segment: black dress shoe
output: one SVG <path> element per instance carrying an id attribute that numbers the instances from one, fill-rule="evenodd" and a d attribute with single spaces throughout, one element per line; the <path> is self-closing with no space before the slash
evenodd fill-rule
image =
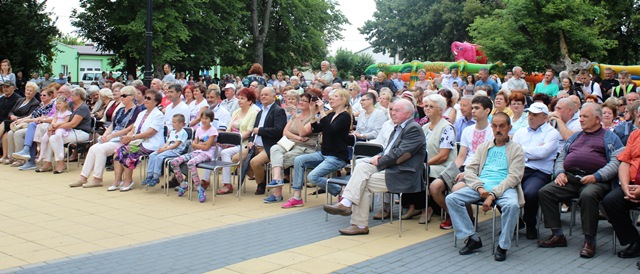
<path id="1" fill-rule="evenodd" d="M 502 261 L 506 260 L 507 255 L 506 254 L 507 250 L 502 249 L 499 245 L 498 245 L 494 255 L 494 259 L 497 261 Z"/>
<path id="2" fill-rule="evenodd" d="M 636 242 L 631 242 L 628 247 L 621 251 L 617 252 L 618 257 L 623 258 L 632 258 L 640 256 L 640 243 Z"/>
<path id="3" fill-rule="evenodd" d="M 474 250 L 478 249 L 482 247 L 482 243 L 480 238 L 478 241 L 473 240 L 470 236 L 466 241 L 466 244 L 459 252 L 460 255 L 468 255 L 474 253 Z"/>
<path id="4" fill-rule="evenodd" d="M 538 232 L 536 228 L 534 227 L 530 227 L 532 228 L 527 227 L 526 234 L 526 238 L 530 240 L 537 239 L 538 237 Z"/>
<path id="5" fill-rule="evenodd" d="M 257 195 L 263 195 L 265 193 L 266 189 L 266 183 L 259 183 L 257 186 L 257 188 L 254 194 Z"/>

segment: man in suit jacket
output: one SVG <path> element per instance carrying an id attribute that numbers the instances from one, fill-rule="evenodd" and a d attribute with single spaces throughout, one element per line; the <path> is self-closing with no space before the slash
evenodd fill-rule
<path id="1" fill-rule="evenodd" d="M 350 179 L 343 193 L 343 198 L 341 202 L 334 205 L 326 205 L 322 208 L 328 213 L 346 216 L 351 215 L 351 226 L 338 231 L 344 235 L 353 235 L 368 234 L 368 220 L 369 210 L 372 193 L 378 192 L 413 193 L 421 191 L 421 178 L 424 168 L 423 162 L 426 155 L 426 141 L 420 125 L 413 120 L 414 105 L 405 98 L 396 102 L 390 111 L 392 120 L 396 126 L 389 139 L 389 144 L 385 149 L 382 154 L 372 157 L 369 163 L 362 163 L 355 166 Z"/>
<path id="2" fill-rule="evenodd" d="M 260 94 L 260 101 L 262 104 L 262 109 L 257 115 L 254 127 L 253 135 L 249 140 L 248 149 L 255 145 L 254 158 L 250 161 L 250 165 L 254 173 L 256 181 L 258 184 L 255 194 L 260 195 L 264 194 L 266 185 L 264 165 L 269 162 L 269 153 L 272 146 L 276 144 L 281 138 L 287 122 L 286 113 L 275 101 L 276 94 L 274 89 L 270 87 L 265 87 Z"/>

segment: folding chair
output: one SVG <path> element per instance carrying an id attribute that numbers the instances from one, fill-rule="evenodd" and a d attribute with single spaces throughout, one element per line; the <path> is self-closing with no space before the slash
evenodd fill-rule
<path id="1" fill-rule="evenodd" d="M 75 147 L 78 154 L 77 165 L 79 168 L 80 164 L 80 157 L 81 153 L 88 151 L 90 147 L 94 144 L 94 138 L 96 121 L 95 117 L 91 117 L 91 130 L 89 134 L 89 139 L 86 141 L 78 141 L 77 138 L 74 142 L 73 140 L 68 143 L 63 145 L 66 147 L 66 151 L 67 167 L 68 167 L 70 162 L 69 160 L 72 154 L 73 148 Z"/>
<path id="2" fill-rule="evenodd" d="M 217 188 L 218 188 L 219 174 L 220 169 L 226 167 L 232 167 L 241 168 L 243 161 L 242 156 L 242 152 L 239 153 L 240 156 L 238 162 L 229 162 L 223 161 L 216 159 L 212 161 L 201 163 L 196 166 L 198 168 L 207 169 L 212 171 L 213 180 L 210 179 L 213 191 L 212 200 L 212 205 L 215 205 L 215 200 Z M 242 146 L 242 137 L 239 133 L 223 132 L 219 132 L 217 140 L 217 146 L 223 145 Z M 237 196 L 239 200 L 241 195 L 239 175 L 235 176 L 237 183 L 238 189 Z M 192 185 L 193 184 L 189 183 L 189 199 L 191 199 Z M 191 176 L 189 173 L 189 181 Z M 238 170 L 238 174 L 240 173 Z"/>
<path id="3" fill-rule="evenodd" d="M 372 157 L 379 154 L 383 152 L 383 147 L 379 144 L 363 142 L 355 142 L 355 144 L 353 147 L 353 153 L 351 166 L 355 169 L 356 160 L 361 158 Z M 332 201 L 332 197 L 328 190 L 328 186 L 330 183 L 337 184 L 342 186 L 346 186 L 351 176 L 352 175 L 347 175 L 343 176 L 330 178 L 326 181 L 325 187 L 326 193 L 326 200 L 327 204 L 331 204 Z M 325 213 L 325 221 L 328 221 L 328 213 Z M 353 140 L 355 141 L 355 136 Z"/>

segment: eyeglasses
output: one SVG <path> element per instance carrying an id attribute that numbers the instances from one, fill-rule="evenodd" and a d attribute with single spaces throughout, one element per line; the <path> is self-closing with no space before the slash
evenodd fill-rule
<path id="1" fill-rule="evenodd" d="M 149 101 L 153 100 L 153 98 L 149 96 L 145 96 L 144 98 L 145 100 L 149 100 Z"/>
<path id="2" fill-rule="evenodd" d="M 128 94 L 121 94 L 121 98 L 127 98 L 127 97 L 132 95 Z"/>
<path id="3" fill-rule="evenodd" d="M 369 98 L 363 98 L 359 101 L 362 102 L 363 102 L 367 100 L 373 100 Z"/>

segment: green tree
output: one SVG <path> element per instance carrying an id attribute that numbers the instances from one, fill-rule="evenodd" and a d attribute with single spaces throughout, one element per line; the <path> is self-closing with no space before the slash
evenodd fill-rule
<path id="1" fill-rule="evenodd" d="M 69 34 L 63 34 L 55 38 L 55 40 L 61 43 L 68 45 L 84 45 L 85 43 L 74 36 Z"/>
<path id="2" fill-rule="evenodd" d="M 216 64 L 215 56 L 229 56 L 237 58 L 242 52 L 239 48 L 236 30 L 241 28 L 239 16 L 243 15 L 241 2 L 214 0 L 209 1 L 193 0 L 174 1 L 168 0 L 154 0 L 153 15 L 153 33 L 152 54 L 156 77 L 162 75 L 162 63 L 177 63 L 182 69 L 196 71 Z M 116 55 L 115 62 L 125 62 L 127 73 L 135 73 L 136 68 L 144 63 L 145 47 L 146 6 L 135 0 L 118 0 L 113 2 L 101 0 L 81 0 L 80 5 L 83 11 L 74 10 L 72 14 L 73 25 L 78 28 L 81 36 L 96 43 L 99 50 L 112 50 Z"/>
<path id="3" fill-rule="evenodd" d="M 0 4 L 0 25 L 3 26 L 2 38 L 0 40 L 0 60 L 7 59 L 11 60 L 13 72 L 22 71 L 26 74 L 36 71 L 42 71 L 46 72 L 50 71 L 50 65 L 53 60 L 55 44 L 54 40 L 59 32 L 53 20 L 49 17 L 49 13 L 45 11 L 45 1 L 31 0 L 3 0 Z"/>
<path id="4" fill-rule="evenodd" d="M 376 0 L 376 10 L 372 20 L 368 20 L 359 30 L 374 48 L 374 52 L 393 55 L 400 53 L 400 58 L 405 61 L 415 60 L 432 61 L 453 61 L 454 57 L 449 46 L 455 41 L 466 41 L 470 40 L 467 28 L 477 16 L 489 13 L 499 5 L 499 1 L 489 0 L 402 0 L 393 1 Z"/>
<path id="5" fill-rule="evenodd" d="M 246 45 L 254 49 L 254 55 L 249 58 L 246 63 L 254 62 L 263 64 L 265 71 L 274 72 L 281 70 L 287 70 L 292 67 L 311 61 L 322 58 L 328 54 L 327 45 L 343 37 L 340 35 L 341 25 L 349 22 L 338 8 L 338 4 L 332 0 L 269 0 L 263 1 L 251 0 L 251 5 L 252 21 L 247 23 L 248 29 L 252 29 L 252 40 Z M 254 10 L 253 5 L 258 7 Z M 270 5 L 270 9 L 265 8 Z"/>
<path id="6" fill-rule="evenodd" d="M 497 9 L 490 15 L 477 17 L 469 29 L 475 43 L 482 45 L 489 60 L 500 60 L 511 65 L 521 65 L 525 70 L 534 71 L 540 71 L 547 67 L 557 66 L 571 67 L 573 62 L 585 57 L 590 60 L 597 60 L 607 55 L 607 50 L 613 48 L 617 45 L 617 41 L 605 38 L 600 30 L 602 25 L 607 20 L 606 11 L 600 7 L 591 4 L 583 0 L 504 0 L 505 8 Z"/>
<path id="7" fill-rule="evenodd" d="M 606 50 L 607 54 L 594 61 L 601 63 L 630 65 L 640 63 L 640 2 L 633 0 L 624 0 L 616 1 L 614 5 L 609 1 L 595 0 L 591 0 L 591 3 L 603 9 L 607 12 L 607 20 L 602 20 L 599 26 L 601 37 L 611 40 L 617 41 L 617 47 L 612 47 Z"/>
<path id="8" fill-rule="evenodd" d="M 341 48 L 339 48 L 336 52 L 335 56 L 331 56 L 327 59 L 338 69 L 339 76 L 343 79 L 348 79 L 349 76 L 353 76 L 357 78 L 364 73 L 365 69 L 369 66 L 375 63 L 373 56 L 367 53 L 355 53 L 351 51 Z"/>

